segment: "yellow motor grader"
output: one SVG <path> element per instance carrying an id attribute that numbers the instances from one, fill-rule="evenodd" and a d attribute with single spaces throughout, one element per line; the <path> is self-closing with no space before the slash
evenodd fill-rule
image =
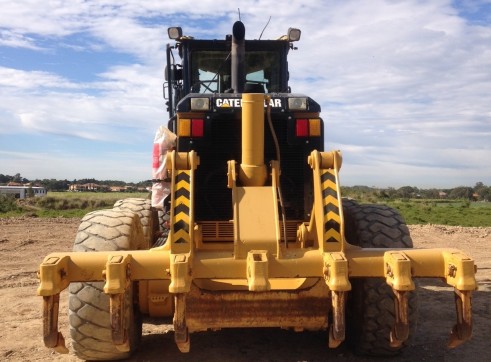
<path id="1" fill-rule="evenodd" d="M 73 252 L 48 254 L 40 266 L 38 295 L 43 297 L 44 345 L 62 353 L 67 353 L 63 336 L 58 328 L 59 299 L 61 290 L 69 287 L 69 323 L 73 349 L 80 358 L 99 360 L 127 358 L 137 348 L 141 335 L 142 316 L 172 318 L 176 344 L 182 352 L 190 351 L 190 333 L 224 328 L 277 327 L 297 330 L 327 330 L 328 347 L 335 348 L 346 339 L 357 352 L 372 355 L 390 355 L 398 353 L 408 342 L 417 318 L 415 278 L 441 278 L 455 289 L 457 319 L 449 340 L 449 347 L 455 347 L 471 337 L 471 292 L 477 289 L 474 260 L 456 249 L 413 249 L 408 229 L 398 212 L 384 205 L 365 205 L 341 197 L 339 176 L 342 160 L 340 151 L 324 151 L 324 130 L 319 104 L 306 95 L 292 93 L 288 83 L 287 55 L 300 36 L 300 30 L 292 28 L 278 40 L 245 40 L 245 25 L 236 21 L 232 33 L 221 40 L 200 40 L 184 35 L 179 27 L 168 28 L 169 37 L 176 42 L 168 46 L 165 91 L 169 115 L 168 129 L 177 135 L 175 149 L 168 152 L 164 167 L 171 190 L 164 209 L 168 211 L 168 233 L 162 233 L 162 219 L 166 214 L 143 199 L 128 199 L 117 202 L 113 209 L 91 212 L 84 217 L 78 229 Z"/>

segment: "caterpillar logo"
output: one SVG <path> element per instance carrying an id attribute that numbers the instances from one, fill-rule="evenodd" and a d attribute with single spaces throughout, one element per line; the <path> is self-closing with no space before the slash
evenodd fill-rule
<path id="1" fill-rule="evenodd" d="M 189 236 L 190 227 L 190 170 L 179 170 L 175 178 L 175 191 L 174 195 L 175 205 L 174 209 L 173 230 L 175 243 L 190 243 L 190 234 Z"/>
<path id="2" fill-rule="evenodd" d="M 215 103 L 216 107 L 221 108 L 241 108 L 242 104 L 242 99 L 240 98 L 216 98 Z M 269 102 L 270 106 L 273 108 L 282 108 L 282 102 L 281 98 L 271 98 Z M 267 107 L 266 100 L 264 106 Z"/>
<path id="3" fill-rule="evenodd" d="M 327 242 L 341 242 L 340 227 L 341 223 L 339 207 L 339 201 L 335 174 L 335 170 L 327 169 L 322 171 L 321 178 L 322 195 L 324 210 L 324 240 Z"/>

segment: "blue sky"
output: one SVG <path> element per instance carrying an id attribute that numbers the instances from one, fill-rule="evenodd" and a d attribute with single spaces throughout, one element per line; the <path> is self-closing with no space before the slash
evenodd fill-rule
<path id="1" fill-rule="evenodd" d="M 341 149 L 344 157 L 341 179 L 343 185 L 442 187 L 471 186 L 480 181 L 491 186 L 491 1 L 377 1 L 291 1 L 288 5 L 274 1 L 182 1 L 154 0 L 122 1 L 118 0 L 82 1 L 0 0 L 0 174 L 20 174 L 28 179 L 41 178 L 73 179 L 88 178 L 140 181 L 151 178 L 151 150 L 155 130 L 167 121 L 162 91 L 163 74 L 168 26 L 182 26 L 185 34 L 209 39 L 220 38 L 230 32 L 239 6 L 248 38 L 257 38 L 271 15 L 271 21 L 262 38 L 275 39 L 291 27 L 302 29 L 302 38 L 289 59 L 292 91 L 310 95 L 321 104 L 325 128 L 325 149 Z"/>

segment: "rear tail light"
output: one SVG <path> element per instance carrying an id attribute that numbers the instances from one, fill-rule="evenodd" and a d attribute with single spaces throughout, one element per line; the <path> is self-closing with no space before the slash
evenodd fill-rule
<path id="1" fill-rule="evenodd" d="M 203 119 L 193 119 L 191 120 L 192 126 L 191 133 L 192 137 L 203 137 L 204 133 L 204 123 Z"/>
<path id="2" fill-rule="evenodd" d="M 317 137 L 321 136 L 321 123 L 319 118 L 313 118 L 311 119 L 296 119 L 296 126 L 295 131 L 297 137 Z"/>
<path id="3" fill-rule="evenodd" d="M 309 124 L 308 119 L 297 119 L 296 122 L 296 136 L 299 137 L 308 137 L 309 135 Z"/>
<path id="4" fill-rule="evenodd" d="M 178 136 L 183 137 L 204 137 L 204 119 L 179 119 L 178 124 Z"/>

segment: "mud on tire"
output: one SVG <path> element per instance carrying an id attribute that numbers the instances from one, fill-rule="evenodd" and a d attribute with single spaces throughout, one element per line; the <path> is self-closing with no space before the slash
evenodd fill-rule
<path id="1" fill-rule="evenodd" d="M 401 347 L 395 348 L 390 346 L 390 332 L 395 320 L 394 311 L 394 295 L 391 288 L 387 285 L 384 279 L 378 278 L 351 279 L 352 289 L 348 301 L 347 312 L 348 334 L 347 339 L 353 350 L 359 354 L 378 356 L 391 356 L 399 353 L 410 341 L 406 341 Z M 351 244 L 367 248 L 412 248 L 413 246 L 408 229 L 402 217 L 396 210 L 384 205 L 361 205 L 352 200 L 343 200 L 346 239 Z M 409 293 L 408 304 L 409 308 L 410 338 L 414 333 L 417 321 L 417 291 Z"/>
<path id="2" fill-rule="evenodd" d="M 137 298 L 134 294 L 136 284 L 131 286 L 125 296 L 127 309 L 125 310 L 127 331 L 129 338 L 129 351 L 123 352 L 117 349 L 112 340 L 109 311 L 109 298 L 103 291 L 104 282 L 94 282 L 92 283 L 71 283 L 69 289 L 69 323 L 73 349 L 79 358 L 91 360 L 113 360 L 127 358 L 137 348 L 141 335 L 141 320 L 137 306 L 134 302 Z M 142 249 L 145 245 L 142 227 L 138 215 L 131 212 L 120 210 L 102 210 L 89 213 L 83 218 L 78 230 L 74 244 L 73 251 L 82 252 L 128 250 Z"/>

